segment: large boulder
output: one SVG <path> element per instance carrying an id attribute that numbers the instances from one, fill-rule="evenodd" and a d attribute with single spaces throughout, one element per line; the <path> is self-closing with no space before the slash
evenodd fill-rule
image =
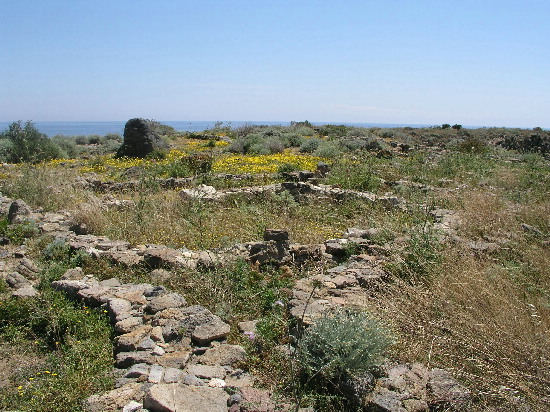
<path id="1" fill-rule="evenodd" d="M 125 126 L 124 133 L 124 140 L 122 145 L 117 152 L 117 157 L 138 157 L 142 158 L 157 150 L 168 150 L 168 144 L 159 136 L 154 127 L 155 123 L 152 121 L 140 118 L 129 119 Z"/>

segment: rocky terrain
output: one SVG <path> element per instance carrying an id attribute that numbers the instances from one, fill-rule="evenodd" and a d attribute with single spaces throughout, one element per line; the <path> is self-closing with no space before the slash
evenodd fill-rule
<path id="1" fill-rule="evenodd" d="M 105 175 L 101 168 L 76 174 L 72 163 L 44 166 L 64 177 L 37 203 L 37 195 L 14 197 L 19 168 L 5 164 L 7 194 L 0 197 L 0 214 L 5 222 L 0 255 L 0 269 L 5 286 L 1 291 L 0 321 L 2 353 L 17 353 L 16 347 L 42 342 L 35 323 L 30 336 L 10 335 L 18 302 L 44 302 L 59 292 L 83 316 L 97 315 L 110 328 L 111 370 L 101 392 L 88 391 L 76 407 L 88 411 L 209 411 L 348 410 L 382 411 L 497 410 L 500 406 L 527 411 L 543 410 L 550 400 L 544 389 L 548 383 L 548 273 L 544 270 L 548 257 L 548 161 L 537 159 L 541 182 L 513 181 L 511 168 L 531 163 L 486 145 L 480 153 L 450 159 L 454 152 L 425 142 L 380 141 L 366 145 L 367 175 L 356 150 L 340 161 L 317 161 L 311 170 L 282 170 L 277 173 L 214 173 L 144 179 L 141 173 L 150 163 L 129 166 L 115 178 Z M 323 367 L 311 376 L 303 375 L 300 343 L 317 322 L 343 312 L 374 313 L 390 325 L 395 343 L 374 366 L 333 378 L 323 377 Z M 4 360 L 0 390 L 14 390 L 16 396 L 4 395 L 3 406 L 18 398 L 30 400 L 17 406 L 27 411 L 40 394 L 31 390 L 37 378 L 25 370 L 51 375 L 45 355 L 75 341 L 69 327 L 41 325 L 54 339 L 44 343 L 46 351 L 25 350 L 28 354 Z M 147 145 L 136 144 L 136 125 L 120 150 L 164 150 L 168 145 L 144 125 Z M 243 241 L 218 241 L 215 233 L 248 237 L 251 226 L 258 232 Z M 441 162 L 444 172 L 418 180 L 417 176 Z M 399 175 L 388 169 L 408 160 L 413 171 Z M 427 152 L 426 163 L 414 164 L 415 151 Z M 228 276 L 233 267 L 244 264 L 246 272 Z M 327 356 L 337 358 L 338 346 L 331 346 Z M 22 359 L 29 359 L 29 366 L 17 368 Z M 534 176 L 527 165 L 524 176 Z M 529 200 L 519 194 L 528 189 Z M 509 145 L 519 139 L 505 138 Z M 205 159 L 215 159 L 213 150 Z M 508 316 L 515 318 L 516 331 Z"/>

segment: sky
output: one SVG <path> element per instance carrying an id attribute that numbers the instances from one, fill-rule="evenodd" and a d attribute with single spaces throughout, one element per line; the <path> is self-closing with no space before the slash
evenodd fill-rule
<path id="1" fill-rule="evenodd" d="M 0 0 L 0 121 L 108 121 L 142 117 L 163 120 L 276 121 L 350 122 L 404 124 L 458 124 L 474 126 L 550 127 L 550 1 L 546 0 L 237 0 Z"/>

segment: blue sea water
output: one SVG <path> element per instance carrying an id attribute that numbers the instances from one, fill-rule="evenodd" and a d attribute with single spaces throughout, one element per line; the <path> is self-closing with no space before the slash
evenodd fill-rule
<path id="1" fill-rule="evenodd" d="M 99 122 L 83 121 L 61 122 L 38 122 L 33 122 L 36 128 L 41 132 L 51 137 L 58 135 L 74 136 L 85 135 L 98 135 L 102 136 L 107 134 L 114 133 L 123 134 L 124 128 L 126 121 L 105 121 Z M 197 132 L 215 127 L 216 121 L 159 121 L 162 123 L 173 127 L 178 131 Z M 360 127 L 381 127 L 385 128 L 398 127 L 426 127 L 431 125 L 395 124 L 359 123 L 331 122 L 311 122 L 315 125 L 332 124 Z M 275 125 L 288 126 L 291 122 L 281 121 L 262 121 L 258 122 L 238 121 L 223 122 L 224 127 L 228 125 L 234 128 L 247 124 L 262 125 Z M 11 122 L 0 122 L 0 131 L 6 130 Z"/>

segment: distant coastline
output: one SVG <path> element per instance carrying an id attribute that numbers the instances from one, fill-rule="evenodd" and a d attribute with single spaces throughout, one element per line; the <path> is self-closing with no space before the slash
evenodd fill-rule
<path id="1" fill-rule="evenodd" d="M 117 133 L 122 135 L 126 121 L 103 121 L 99 122 L 83 121 L 60 122 L 50 121 L 35 121 L 34 124 L 40 132 L 52 137 L 56 135 L 78 136 L 79 135 L 105 135 L 111 133 Z M 178 131 L 194 132 L 204 130 L 215 127 L 216 121 L 161 121 L 159 122 L 173 127 Z M 369 123 L 331 122 L 310 122 L 314 125 L 333 124 L 361 127 L 379 127 L 383 128 L 404 127 L 428 127 L 434 125 L 410 124 L 391 124 Z M 223 121 L 224 126 L 229 124 L 232 127 L 238 127 L 246 124 L 263 125 L 276 125 L 287 126 L 291 123 L 287 121 Z M 11 122 L 2 121 L 0 124 L 0 131 L 6 130 Z"/>

